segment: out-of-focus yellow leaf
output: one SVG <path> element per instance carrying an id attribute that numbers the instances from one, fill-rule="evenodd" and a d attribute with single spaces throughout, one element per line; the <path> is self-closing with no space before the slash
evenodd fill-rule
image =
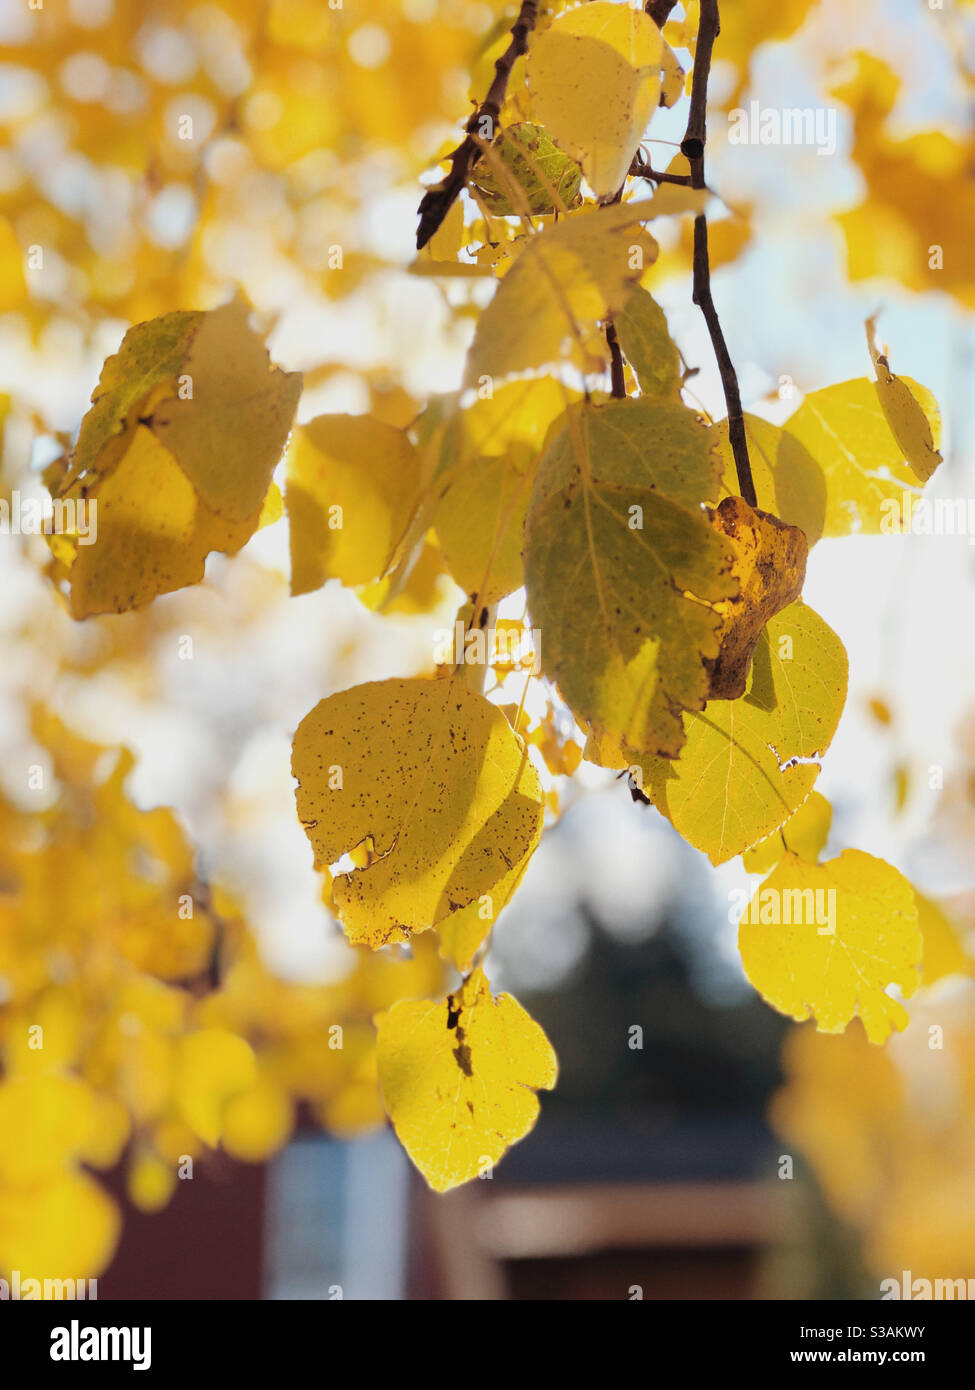
<path id="1" fill-rule="evenodd" d="M 923 952 L 921 970 L 922 982 L 926 987 L 949 975 L 958 974 L 970 975 L 975 973 L 975 962 L 965 949 L 956 926 L 943 906 L 915 889 L 915 897 L 921 934 L 923 939 Z"/>
<path id="2" fill-rule="evenodd" d="M 557 1074 L 557 1059 L 543 1031 L 510 995 L 493 996 L 483 971 L 475 970 L 447 1000 L 401 1001 L 378 1019 L 378 1070 L 383 1099 L 400 1141 L 431 1187 L 440 1193 L 471 1180 L 494 1165 L 508 1148 L 532 1129 L 540 1109 L 535 1091 L 554 1087 Z"/>
<path id="3" fill-rule="evenodd" d="M 177 1048 L 175 1085 L 176 1099 L 181 1119 L 212 1148 L 219 1143 L 223 1126 L 224 1109 L 231 1099 L 252 1086 L 256 1079 L 256 1059 L 248 1042 L 234 1034 L 220 1029 L 205 1029 L 180 1037 Z"/>

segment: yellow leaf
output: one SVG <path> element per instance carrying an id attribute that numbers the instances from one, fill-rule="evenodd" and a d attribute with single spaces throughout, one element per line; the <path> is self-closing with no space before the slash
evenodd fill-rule
<path id="1" fill-rule="evenodd" d="M 28 1278 L 72 1280 L 97 1277 L 110 1262 L 122 1226 L 116 1204 L 86 1174 L 69 1172 L 22 1188 L 0 1188 L 0 1269 L 8 1274 L 15 1268 Z"/>
<path id="2" fill-rule="evenodd" d="M 810 793 L 820 770 L 814 760 L 829 747 L 845 703 L 848 669 L 847 656 L 838 638 L 814 611 L 798 601 L 771 620 L 759 639 L 745 696 L 735 701 L 710 701 L 702 714 L 685 715 L 686 743 L 678 761 L 627 759 L 609 765 L 625 766 L 628 760 L 640 764 L 644 792 L 687 841 L 707 854 L 714 864 L 723 863 L 766 838 L 792 815 Z"/>
<path id="3" fill-rule="evenodd" d="M 975 973 L 975 963 L 965 949 L 957 927 L 944 907 L 915 889 L 915 898 L 923 944 L 923 954 L 921 972 L 923 985 L 928 986 L 949 975 L 958 974 L 970 975 Z"/>
<path id="4" fill-rule="evenodd" d="M 652 215 L 653 200 L 590 211 L 583 209 L 530 238 L 480 318 L 468 357 L 464 384 L 478 388 L 486 377 L 494 382 L 517 372 L 559 362 L 565 353 L 577 366 L 590 369 L 606 360 L 605 338 L 599 324 L 623 308 L 631 291 L 658 253 L 656 243 L 642 229 L 640 221 Z"/>
<path id="5" fill-rule="evenodd" d="M 421 456 L 404 432 L 369 416 L 323 415 L 296 429 L 288 450 L 286 500 L 289 522 L 292 572 L 291 592 L 297 596 L 318 588 L 329 578 L 337 578 L 349 588 L 370 583 L 386 576 L 418 505 L 424 485 Z"/>
<path id="6" fill-rule="evenodd" d="M 528 448 L 515 446 L 504 456 L 486 457 L 458 470 L 438 507 L 435 524 L 437 537 L 450 573 L 458 585 L 481 605 L 492 605 L 523 585 L 522 540 L 536 457 Z"/>
<path id="7" fill-rule="evenodd" d="M 178 462 L 204 504 L 222 518 L 241 524 L 261 509 L 274 467 L 282 453 L 295 413 L 302 383 L 300 373 L 287 374 L 272 366 L 261 338 L 249 328 L 249 307 L 239 297 L 226 306 L 203 315 L 178 373 L 192 383 L 192 396 L 178 389 L 164 398 L 153 412 L 151 429 Z"/>
<path id="8" fill-rule="evenodd" d="M 659 103 L 664 46 L 658 26 L 640 9 L 598 0 L 559 15 L 533 42 L 527 67 L 533 114 L 563 151 L 581 164 L 587 181 L 599 197 L 612 195 L 622 185 L 645 130 Z"/>
<path id="9" fill-rule="evenodd" d="M 212 1148 L 217 1146 L 222 1132 L 224 1109 L 231 1098 L 252 1086 L 256 1078 L 256 1061 L 252 1049 L 244 1039 L 225 1030 L 212 1028 L 187 1034 L 178 1040 L 176 1059 L 175 1094 L 180 1116 L 189 1127 Z"/>
<path id="10" fill-rule="evenodd" d="M 176 1164 L 164 1159 L 148 1146 L 140 1145 L 133 1154 L 126 1173 L 126 1190 L 130 1201 L 141 1211 L 151 1213 L 160 1211 L 167 1205 L 173 1194 L 177 1180 Z"/>
<path id="11" fill-rule="evenodd" d="M 825 504 L 821 534 L 826 537 L 856 533 L 875 534 L 900 530 L 904 495 L 917 492 L 916 476 L 905 461 L 905 451 L 895 438 L 882 409 L 875 383 L 861 377 L 811 393 L 783 428 L 775 466 L 797 475 L 809 472 L 810 463 L 821 472 L 824 482 Z"/>
<path id="12" fill-rule="evenodd" d="M 401 1001 L 377 1019 L 379 1076 L 383 1100 L 400 1141 L 431 1187 L 440 1193 L 471 1180 L 494 1165 L 506 1150 L 532 1129 L 540 1109 L 535 1091 L 554 1087 L 557 1074 L 557 1059 L 543 1031 L 510 995 L 492 996 L 485 974 L 479 968 L 446 1000 Z"/>
<path id="13" fill-rule="evenodd" d="M 750 873 L 766 873 L 789 851 L 810 863 L 816 863 L 827 841 L 832 818 L 832 809 L 829 802 L 818 792 L 812 791 L 803 803 L 776 832 L 742 855 L 744 867 Z"/>
<path id="14" fill-rule="evenodd" d="M 913 891 L 909 883 L 888 863 L 856 850 L 849 850 L 819 867 L 788 853 L 757 891 L 740 923 L 738 940 L 746 976 L 770 1005 L 799 1021 L 813 1016 L 820 1032 L 842 1033 L 854 1016 L 859 1016 L 871 1043 L 882 1043 L 893 1028 L 903 1029 L 908 1021 L 904 1006 L 885 991 L 896 985 L 908 998 L 918 986 L 922 943 Z"/>
<path id="15" fill-rule="evenodd" d="M 255 1163 L 264 1162 L 287 1142 L 293 1126 L 293 1106 L 287 1094 L 267 1079 L 262 1078 L 252 1087 L 239 1093 L 229 1100 L 224 1110 L 222 1143 L 225 1150 L 238 1160 Z"/>
<path id="16" fill-rule="evenodd" d="M 425 930 L 495 889 L 512 867 L 532 852 L 542 829 L 541 785 L 521 743 L 499 709 L 455 679 L 439 680 L 389 680 L 361 685 L 324 699 L 300 724 L 294 739 L 292 771 L 299 784 L 296 793 L 298 813 L 315 852 L 316 867 L 329 868 L 367 840 L 373 851 L 368 865 L 335 875 L 333 903 L 350 940 L 378 948 Z"/>
<path id="17" fill-rule="evenodd" d="M 784 429 L 759 417 L 746 413 L 744 419 L 750 464 L 759 509 L 777 516 L 786 524 L 801 527 L 810 546 L 822 537 L 827 505 L 827 481 L 823 470 L 804 447 L 800 447 L 793 439 L 787 440 Z M 739 487 L 733 453 L 729 439 L 727 419 L 723 419 L 714 426 L 715 442 L 724 464 L 721 488 L 721 496 L 737 495 Z"/>
<path id="18" fill-rule="evenodd" d="M 785 525 L 777 517 L 750 507 L 740 496 L 728 496 L 708 515 L 714 528 L 728 540 L 734 553 L 733 571 L 740 583 L 740 593 L 715 605 L 723 618 L 717 633 L 720 648 L 716 657 L 704 660 L 709 676 L 709 698 L 731 701 L 744 694 L 755 648 L 768 620 L 799 597 L 805 577 L 807 542 L 802 529 Z"/>
<path id="19" fill-rule="evenodd" d="M 943 460 L 936 446 L 940 439 L 940 414 L 932 394 L 908 378 L 897 377 L 890 369 L 885 347 L 881 353 L 875 339 L 875 318 L 869 318 L 866 324 L 868 342 L 877 377 L 875 385 L 884 416 L 903 456 L 918 479 L 924 484 Z"/>
<path id="20" fill-rule="evenodd" d="M 541 632 L 541 669 L 554 681 L 581 724 L 589 723 L 595 733 L 646 754 L 675 757 L 683 742 L 681 710 L 704 708 L 709 683 L 702 659 L 716 657 L 721 616 L 714 604 L 738 593 L 730 545 L 710 528 L 698 502 L 715 486 L 717 463 L 709 449 L 709 433 L 694 413 L 675 400 L 642 398 L 574 408 L 538 468 L 525 534 L 525 576 L 532 622 Z"/>

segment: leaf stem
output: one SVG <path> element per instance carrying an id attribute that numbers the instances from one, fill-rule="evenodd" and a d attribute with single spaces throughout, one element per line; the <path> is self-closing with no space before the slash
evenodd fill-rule
<path id="1" fill-rule="evenodd" d="M 703 213 L 695 217 L 693 253 L 693 302 L 701 309 L 708 329 L 721 377 L 728 412 L 729 434 L 741 496 L 752 507 L 758 506 L 748 452 L 746 432 L 737 377 L 714 303 L 711 290 L 707 218 Z M 718 0 L 702 0 L 700 24 L 692 77 L 691 106 L 681 150 L 691 167 L 691 186 L 698 189 L 706 188 L 704 164 L 707 90 L 713 46 L 720 29 Z"/>
<path id="2" fill-rule="evenodd" d="M 467 123 L 465 140 L 451 153 L 449 173 L 440 184 L 428 190 L 421 201 L 418 211 L 420 219 L 417 234 L 417 248 L 422 249 L 436 232 L 465 185 L 480 155 L 485 126 L 494 136 L 506 94 L 508 82 L 516 60 L 527 52 L 529 37 L 537 21 L 539 0 L 522 0 L 518 16 L 510 31 L 511 40 L 507 49 L 495 62 L 495 74 L 485 99 L 472 115 Z"/>

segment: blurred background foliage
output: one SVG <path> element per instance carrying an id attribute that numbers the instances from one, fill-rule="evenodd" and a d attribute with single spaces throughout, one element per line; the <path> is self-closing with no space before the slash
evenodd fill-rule
<path id="1" fill-rule="evenodd" d="M 166 596 L 141 613 L 72 623 L 47 579 L 42 538 L 3 536 L 0 651 L 0 1269 L 86 1277 L 110 1269 L 123 1215 L 165 1210 L 189 1159 L 202 1183 L 227 1159 L 258 1165 L 315 1126 L 342 1140 L 384 1125 L 374 1077 L 372 1014 L 399 998 L 439 992 L 447 976 L 432 937 L 376 955 L 348 948 L 327 912 L 294 811 L 288 748 L 296 722 L 317 698 L 365 679 L 432 669 L 432 638 L 462 602 L 431 541 L 416 583 L 384 612 L 337 584 L 289 599 L 287 539 L 270 525 L 234 560 L 211 556 L 204 585 Z M 937 900 L 939 954 L 904 1034 L 871 1049 L 858 1024 L 836 1039 L 784 1024 L 742 982 L 724 895 L 744 873 L 714 874 L 622 786 L 591 770 L 569 789 L 577 733 L 544 701 L 530 711 L 532 740 L 549 766 L 549 811 L 564 811 L 498 928 L 493 975 L 532 1007 L 562 1057 L 562 1075 L 535 1134 L 498 1170 L 498 1189 L 610 1193 L 573 1257 L 613 1249 L 627 1186 L 693 1181 L 716 1194 L 713 1231 L 643 1231 L 651 1296 L 869 1296 L 884 1275 L 970 1276 L 975 1246 L 975 1019 L 966 936 L 972 917 L 975 774 L 972 562 L 963 538 L 906 538 L 823 543 L 810 570 L 810 591 L 855 658 L 848 712 L 822 781 L 835 806 L 832 844 L 858 843 L 896 861 Z M 241 286 L 267 329 L 273 360 L 306 375 L 299 420 L 337 409 L 407 426 L 435 393 L 456 389 L 475 317 L 510 261 L 511 226 L 469 203 L 421 258 L 413 250 L 417 196 L 488 82 L 517 7 L 503 0 L 46 0 L 42 8 L 0 3 L 0 384 L 4 433 L 2 491 L 42 497 L 40 470 L 74 439 L 102 361 L 130 325 L 176 308 L 212 308 Z M 709 176 L 726 209 L 711 229 L 715 287 L 748 405 L 778 420 L 800 392 L 864 370 L 861 321 L 882 297 L 899 367 L 934 388 L 949 427 L 943 487 L 971 489 L 971 311 L 975 298 L 971 3 L 726 3 L 710 94 Z M 644 282 L 660 298 L 694 377 L 694 398 L 719 415 L 721 391 L 689 294 L 690 226 L 667 237 Z M 603 1276 L 556 1275 L 561 1246 L 504 1244 L 502 1208 L 481 1243 L 507 1270 L 494 1292 L 627 1296 L 636 1257 Z M 728 144 L 726 112 L 749 101 L 836 110 L 838 151 Z M 425 1238 L 414 1240 L 406 1291 L 456 1297 L 463 1281 L 436 1252 L 445 1226 L 403 1188 Z M 757 1252 L 743 1283 L 732 1264 L 716 1282 L 671 1254 L 694 1240 L 716 1271 L 722 1242 Z M 721 1237 L 739 1183 L 776 1214 Z M 683 129 L 683 107 L 655 120 L 652 164 L 665 168 Z M 688 60 L 698 6 L 677 5 L 666 34 Z M 516 67 L 503 120 L 531 118 L 523 71 Z"/>

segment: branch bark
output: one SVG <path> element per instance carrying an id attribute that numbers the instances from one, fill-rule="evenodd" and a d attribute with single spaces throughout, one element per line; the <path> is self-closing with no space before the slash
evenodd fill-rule
<path id="1" fill-rule="evenodd" d="M 616 399 L 626 399 L 626 393 L 623 353 L 618 338 L 614 322 L 610 319 L 606 324 L 605 334 L 611 357 L 611 396 Z"/>
<path id="2" fill-rule="evenodd" d="M 497 128 L 511 73 L 517 58 L 527 53 L 529 37 L 537 21 L 539 0 L 522 0 L 518 16 L 510 32 L 511 40 L 507 49 L 495 62 L 495 74 L 485 99 L 470 118 L 465 128 L 467 137 L 450 155 L 450 168 L 444 180 L 425 194 L 419 206 L 419 224 L 417 234 L 417 248 L 422 249 L 436 232 L 465 185 L 480 155 L 483 137 L 480 133 L 486 125 L 493 135 Z"/>
<path id="3" fill-rule="evenodd" d="M 662 29 L 671 12 L 676 5 L 677 0 L 646 0 L 645 11 L 658 25 Z"/>
<path id="4" fill-rule="evenodd" d="M 701 308 L 708 329 L 721 377 L 728 412 L 729 434 L 741 496 L 752 507 L 758 506 L 751 470 L 738 380 L 711 293 L 707 219 L 703 213 L 695 217 L 693 252 L 693 302 Z M 702 0 L 700 25 L 692 77 L 691 107 L 681 150 L 690 163 L 692 188 L 706 188 L 704 161 L 706 141 L 707 88 L 714 42 L 720 30 L 718 0 Z"/>

